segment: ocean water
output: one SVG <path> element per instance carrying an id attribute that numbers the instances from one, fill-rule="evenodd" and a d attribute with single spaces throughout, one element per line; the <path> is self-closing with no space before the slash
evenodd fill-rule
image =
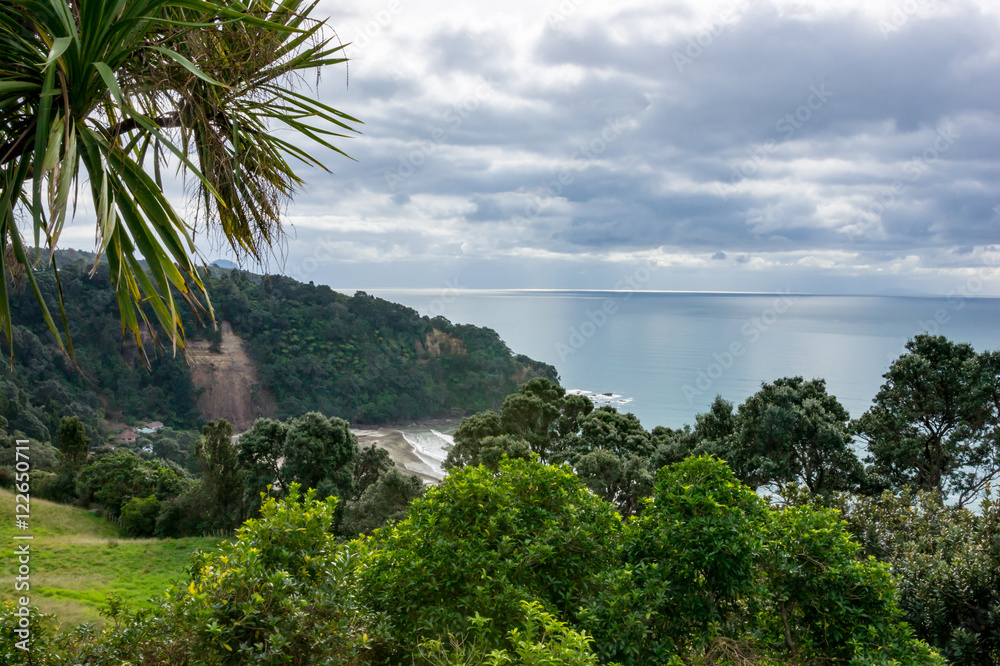
<path id="1" fill-rule="evenodd" d="M 443 464 L 450 449 L 454 444 L 453 435 L 431 428 L 412 427 L 400 429 L 400 433 L 416 454 L 424 463 L 443 475 Z"/>
<path id="2" fill-rule="evenodd" d="M 646 429 L 659 425 L 675 427 L 694 422 L 695 415 L 705 411 L 717 393 L 737 404 L 758 390 L 763 382 L 794 375 L 826 379 L 828 391 L 836 396 L 855 418 L 869 407 L 892 360 L 903 353 L 906 340 L 921 332 L 933 332 L 973 345 L 978 351 L 1000 348 L 1000 298 L 951 298 L 683 293 L 645 292 L 372 290 L 368 293 L 412 307 L 422 314 L 447 317 L 450 321 L 490 327 L 515 351 L 556 366 L 564 387 L 593 394 L 597 399 L 637 415 Z M 423 458 L 442 459 L 448 441 L 430 432 L 413 446 Z"/>

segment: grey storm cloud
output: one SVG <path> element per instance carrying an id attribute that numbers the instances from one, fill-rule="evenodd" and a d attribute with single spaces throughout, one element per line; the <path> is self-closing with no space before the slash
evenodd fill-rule
<path id="1" fill-rule="evenodd" d="M 336 176 L 313 174 L 289 214 L 315 228 L 325 224 L 349 252 L 368 246 L 374 259 L 406 255 L 411 262 L 467 261 L 499 249 L 521 258 L 546 254 L 594 261 L 613 254 L 659 251 L 672 256 L 687 253 L 719 270 L 747 270 L 769 255 L 795 262 L 818 252 L 849 272 L 918 256 L 930 267 L 973 265 L 1000 240 L 1000 57 L 997 16 L 970 2 L 927 17 L 915 16 L 888 32 L 876 17 L 861 10 L 794 12 L 767 2 L 752 2 L 704 46 L 698 45 L 699 25 L 662 38 L 636 29 L 647 21 L 688 18 L 694 10 L 680 2 L 666 9 L 652 2 L 597 17 L 585 5 L 556 24 L 546 25 L 544 8 L 535 8 L 539 29 L 517 33 L 480 23 L 428 19 L 411 31 L 403 14 L 359 51 L 346 92 L 332 77 L 320 87 L 325 100 L 364 120 L 361 136 L 341 143 L 356 163 L 328 155 Z M 292 239 L 288 253 L 302 252 Z"/>

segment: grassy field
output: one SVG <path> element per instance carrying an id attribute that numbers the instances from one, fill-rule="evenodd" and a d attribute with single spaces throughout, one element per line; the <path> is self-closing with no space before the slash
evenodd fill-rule
<path id="1" fill-rule="evenodd" d="M 185 580 L 189 554 L 197 548 L 212 549 L 220 540 L 213 538 L 197 538 L 166 540 L 121 538 L 115 525 L 87 511 L 34 498 L 31 503 L 30 532 L 35 537 L 31 542 L 31 602 L 44 612 L 56 614 L 63 625 L 100 620 L 99 612 L 109 593 L 116 592 L 135 606 L 149 606 L 148 598 L 161 595 L 171 583 Z M 0 600 L 15 598 L 14 579 L 17 563 L 14 551 L 16 543 L 11 537 L 22 532 L 14 528 L 14 494 L 0 488 Z"/>

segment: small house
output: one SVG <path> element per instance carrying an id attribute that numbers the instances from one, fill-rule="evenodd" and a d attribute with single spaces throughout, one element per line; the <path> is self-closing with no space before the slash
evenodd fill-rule
<path id="1" fill-rule="evenodd" d="M 137 438 L 137 433 L 131 429 L 127 429 L 120 433 L 119 433 L 113 437 L 113 441 L 116 445 L 121 444 L 131 444 L 136 442 Z"/>

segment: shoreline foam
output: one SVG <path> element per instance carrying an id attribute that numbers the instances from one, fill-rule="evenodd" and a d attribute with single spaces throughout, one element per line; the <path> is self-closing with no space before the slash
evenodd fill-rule
<path id="1" fill-rule="evenodd" d="M 417 476 L 427 485 L 441 483 L 445 475 L 442 465 L 447 454 L 448 446 L 452 443 L 451 436 L 444 432 L 457 426 L 458 420 L 435 420 L 423 423 L 414 423 L 408 426 L 385 426 L 352 429 L 361 447 L 373 444 L 387 451 L 393 461 L 401 470 Z"/>

